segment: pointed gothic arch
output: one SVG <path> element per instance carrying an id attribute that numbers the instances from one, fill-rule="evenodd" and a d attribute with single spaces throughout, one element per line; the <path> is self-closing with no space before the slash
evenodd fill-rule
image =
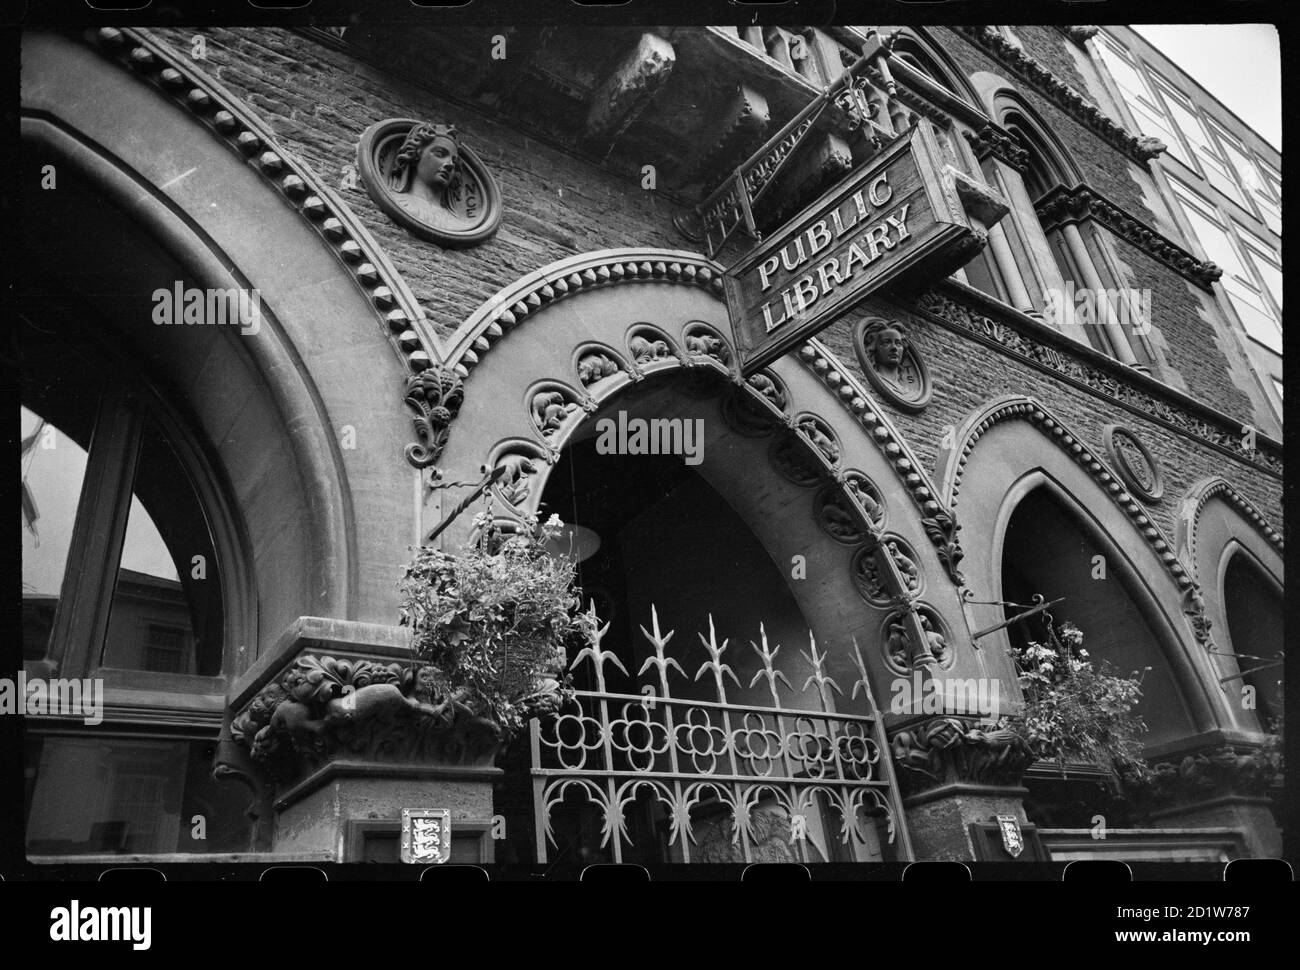
<path id="1" fill-rule="evenodd" d="M 1233 702 L 1243 697 L 1242 686 L 1256 687 L 1255 707 L 1236 703 L 1229 704 L 1238 728 L 1249 731 L 1267 730 L 1269 719 L 1280 712 L 1280 697 L 1276 697 L 1275 681 L 1282 675 L 1279 668 L 1269 667 L 1283 652 L 1282 596 L 1284 587 L 1283 537 L 1254 505 L 1226 480 L 1216 476 L 1199 480 L 1188 491 L 1179 508 L 1176 530 L 1178 554 L 1188 566 L 1200 592 L 1204 618 L 1197 632 L 1203 646 L 1211 655 L 1219 676 L 1224 679 L 1224 692 Z M 1264 666 L 1257 676 L 1250 672 Z"/>
<path id="2" fill-rule="evenodd" d="M 972 630 L 992 626 L 1004 618 L 1002 607 L 988 604 L 1001 600 L 1003 542 L 1007 525 L 1020 502 L 1037 488 L 1046 486 L 1104 558 L 1107 575 L 1120 575 L 1125 592 L 1149 627 L 1187 709 L 1192 734 L 1229 728 L 1234 722 L 1209 657 L 1194 635 L 1199 619 L 1194 595 L 1195 583 L 1175 551 L 1173 543 L 1108 466 L 1104 458 L 1041 403 L 1025 396 L 1007 395 L 972 413 L 955 433 L 953 447 L 941 452 L 937 475 L 943 495 L 962 524 L 962 541 L 972 578 L 967 612 Z M 1001 652 L 1009 641 L 1001 631 L 980 645 Z"/>

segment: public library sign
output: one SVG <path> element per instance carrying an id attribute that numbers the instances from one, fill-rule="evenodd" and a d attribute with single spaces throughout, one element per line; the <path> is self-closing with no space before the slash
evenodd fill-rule
<path id="1" fill-rule="evenodd" d="M 744 376 L 750 375 L 821 330 L 874 291 L 887 284 L 929 272 L 935 276 L 951 273 L 954 250 L 982 243 L 983 231 L 1007 210 L 983 188 L 992 219 L 971 221 L 958 195 L 978 190 L 970 179 L 945 165 L 930 122 L 924 119 L 796 216 L 724 274 L 724 285 L 734 338 Z"/>

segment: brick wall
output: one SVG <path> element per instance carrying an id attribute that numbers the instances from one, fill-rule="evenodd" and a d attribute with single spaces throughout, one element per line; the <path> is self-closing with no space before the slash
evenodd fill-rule
<path id="1" fill-rule="evenodd" d="M 959 426 L 970 413 L 1001 394 L 1029 395 L 1043 402 L 1098 454 L 1105 455 L 1101 428 L 1112 422 L 1132 427 L 1160 463 L 1165 481 L 1164 499 L 1148 511 L 1172 539 L 1179 499 L 1195 481 L 1208 476 L 1222 476 L 1254 503 L 1275 527 L 1281 525 L 1281 483 L 1250 465 L 1096 395 L 1084 392 L 1050 374 L 1010 358 L 997 350 L 946 329 L 918 315 L 905 314 L 911 340 L 927 364 L 935 390 L 931 402 L 919 416 L 902 412 L 875 396 L 927 468 L 933 473 L 945 428 Z M 852 322 L 840 321 L 823 332 L 818 338 L 855 372 L 862 373 L 852 341 Z M 863 314 L 897 317 L 898 309 L 883 301 L 868 301 L 862 308 Z"/>
<path id="2" fill-rule="evenodd" d="M 206 70 L 258 111 L 280 142 L 332 182 L 370 230 L 416 293 L 438 331 L 446 334 L 501 287 L 548 263 L 580 252 L 624 246 L 689 247 L 670 225 L 675 206 L 575 156 L 521 135 L 490 115 L 439 100 L 430 92 L 401 82 L 313 40 L 285 31 L 208 30 Z M 1029 394 L 1041 400 L 1099 450 L 1103 424 L 1120 421 L 1134 428 L 1161 462 L 1166 479 L 1166 499 L 1152 514 L 1171 535 L 1176 501 L 1195 479 L 1222 474 L 1280 525 L 1280 484 L 1242 463 L 948 330 L 916 318 L 911 326 L 917 348 L 925 356 L 937 388 L 933 401 L 922 415 L 892 414 L 897 424 L 931 470 L 943 431 L 995 396 L 1006 393 Z M 506 203 L 502 227 L 494 240 L 469 250 L 449 251 L 415 239 L 382 215 L 360 185 L 345 187 L 342 171 L 354 162 L 356 141 L 368 124 L 399 115 L 455 123 L 499 179 Z M 1214 406 L 1238 415 L 1250 413 L 1243 394 L 1230 381 L 1212 327 L 1199 316 L 1197 300 L 1182 277 L 1118 240 L 1119 257 L 1134 271 L 1137 286 L 1151 286 L 1154 321 L 1165 335 L 1170 359 L 1195 393 Z M 1080 162 L 1087 179 L 1120 204 L 1144 213 L 1128 159 L 1032 90 L 1023 93 Z M 936 30 L 967 71 L 1006 72 L 952 31 Z M 845 363 L 857 370 L 849 323 L 839 323 L 821 336 Z M 157 32 L 179 50 L 188 49 L 193 31 Z M 1050 39 L 1034 30 L 1021 38 L 1038 49 Z"/>
<path id="3" fill-rule="evenodd" d="M 438 99 L 427 91 L 399 81 L 343 53 L 284 29 L 205 29 L 207 55 L 202 67 L 257 112 L 281 144 L 326 179 L 354 210 L 408 282 L 439 334 L 448 334 L 486 299 L 519 277 L 549 263 L 578 253 L 605 248 L 641 246 L 685 248 L 669 219 L 678 210 L 631 181 L 613 176 L 478 113 Z M 445 250 L 412 236 L 379 212 L 358 180 L 350 188 L 345 182 L 344 167 L 355 166 L 356 145 L 365 127 L 388 117 L 414 117 L 455 125 L 497 178 L 506 203 L 500 230 L 490 242 L 466 250 Z M 154 33 L 179 51 L 189 51 L 194 30 L 166 29 Z"/>

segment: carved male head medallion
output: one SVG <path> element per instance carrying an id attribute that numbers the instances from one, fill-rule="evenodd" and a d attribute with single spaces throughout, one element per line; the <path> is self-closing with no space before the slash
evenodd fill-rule
<path id="1" fill-rule="evenodd" d="M 469 246 L 485 241 L 497 230 L 502 214 L 501 196 L 493 176 L 452 126 L 419 122 L 411 119 L 389 119 L 374 124 L 363 133 L 358 148 L 358 169 L 368 194 L 389 217 L 415 235 L 447 247 Z"/>
<path id="2" fill-rule="evenodd" d="M 854 343 L 861 368 L 875 389 L 890 403 L 904 410 L 915 412 L 921 410 L 928 402 L 931 395 L 931 384 L 927 368 L 913 344 L 905 326 L 898 321 L 875 317 L 865 317 L 855 325 Z"/>

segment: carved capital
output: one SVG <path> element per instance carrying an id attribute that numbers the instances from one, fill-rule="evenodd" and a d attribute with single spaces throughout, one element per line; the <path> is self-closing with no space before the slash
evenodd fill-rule
<path id="1" fill-rule="evenodd" d="M 982 160 L 991 155 L 1000 159 L 1019 171 L 1024 172 L 1028 170 L 1029 153 L 1007 130 L 996 124 L 988 123 L 976 131 L 966 131 L 965 136 L 970 143 L 978 159 Z"/>
<path id="2" fill-rule="evenodd" d="M 451 691 L 436 666 L 412 661 L 404 629 L 303 617 L 282 642 L 268 677 L 264 667 L 235 689 L 229 715 L 228 773 L 240 772 L 270 779 L 280 794 L 317 769 L 333 761 L 434 766 L 490 767 L 506 737 L 501 727 L 469 707 L 464 691 Z"/>
<path id="3" fill-rule="evenodd" d="M 1187 754 L 1180 759 L 1154 763 L 1142 778 L 1124 777 L 1124 792 L 1143 811 L 1156 812 L 1185 807 L 1206 800 L 1228 796 L 1260 798 L 1268 796 L 1270 790 L 1282 783 L 1282 755 L 1279 739 L 1271 736 L 1266 744 L 1255 746 L 1222 745 Z"/>
<path id="4" fill-rule="evenodd" d="M 960 717 L 943 716 L 907 726 L 892 737 L 891 746 L 900 785 L 907 796 L 949 784 L 1018 785 L 1035 758 L 1026 742 L 1016 733 L 1008 729 L 983 729 Z"/>
<path id="5" fill-rule="evenodd" d="M 405 448 L 405 457 L 416 468 L 425 468 L 437 462 L 450 434 L 450 424 L 457 415 L 464 397 L 462 380 L 456 373 L 445 367 L 433 366 L 409 377 L 406 382 L 405 402 L 413 413 L 413 425 L 418 440 Z"/>

